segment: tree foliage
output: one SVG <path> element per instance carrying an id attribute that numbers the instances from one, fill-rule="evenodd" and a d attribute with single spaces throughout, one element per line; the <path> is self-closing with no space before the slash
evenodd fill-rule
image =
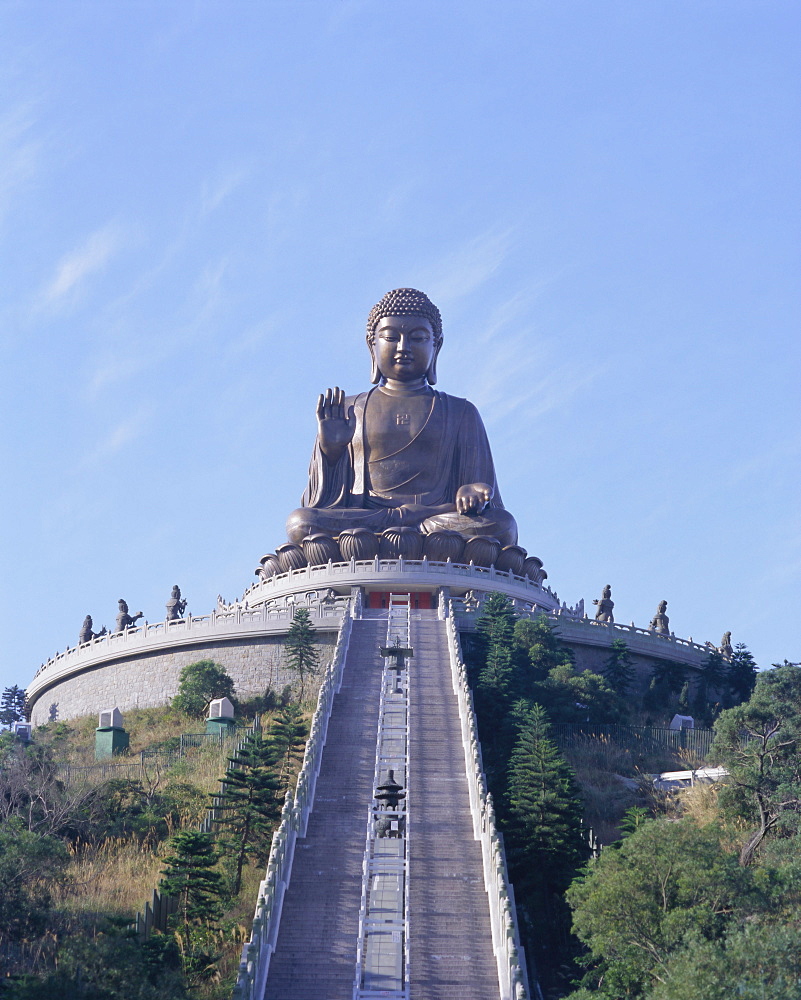
<path id="1" fill-rule="evenodd" d="M 69 857 L 68 851 L 62 841 L 53 836 L 34 833 L 27 829 L 19 817 L 15 817 L 0 825 L 0 926 L 0 942 L 17 940 L 41 932 L 49 907 L 52 887 L 64 879 Z"/>
<path id="2" fill-rule="evenodd" d="M 736 705 L 748 700 L 753 692 L 757 678 L 757 666 L 751 653 L 743 643 L 737 643 L 732 658 L 726 669 L 726 681 L 729 691 L 730 706 Z"/>
<path id="3" fill-rule="evenodd" d="M 181 956 L 175 940 L 170 936 L 154 935 L 142 942 L 131 936 L 125 922 L 108 919 L 94 929 L 91 935 L 67 934 L 59 944 L 56 968 L 39 976 L 26 974 L 0 979 L 0 999 L 5 1000 L 139 1000 L 183 1000 L 188 996 L 181 968 Z"/>
<path id="4" fill-rule="evenodd" d="M 270 731 L 270 740 L 275 747 L 278 755 L 278 778 L 281 792 L 286 793 L 296 766 L 301 762 L 305 749 L 309 728 L 299 704 L 290 703 L 281 707 L 272 723 Z"/>
<path id="5" fill-rule="evenodd" d="M 172 700 L 173 707 L 191 716 L 198 718 L 203 716 L 212 700 L 227 697 L 233 701 L 235 696 L 234 682 L 223 667 L 210 660 L 201 660 L 184 667 L 180 673 L 178 694 Z"/>
<path id="6" fill-rule="evenodd" d="M 571 652 L 561 641 L 545 617 L 519 619 L 511 602 L 501 594 L 490 594 L 484 603 L 477 640 L 468 646 L 469 667 L 488 783 L 496 803 L 498 820 L 503 829 L 523 937 L 531 958 L 536 958 L 540 974 L 557 981 L 563 976 L 561 967 L 570 960 L 569 917 L 561 894 L 586 855 L 581 822 L 581 806 L 571 772 L 548 735 L 548 712 L 552 707 L 558 719 L 576 718 L 578 699 L 595 704 L 598 697 L 615 697 L 599 675 L 576 672 Z"/>
<path id="7" fill-rule="evenodd" d="M 14 686 L 5 688 L 0 701 L 0 724 L 9 726 L 16 722 L 25 720 L 26 700 L 26 691 L 15 685 Z"/>
<path id="8" fill-rule="evenodd" d="M 314 641 L 315 629 L 311 621 L 310 613 L 307 608 L 297 608 L 284 643 L 289 669 L 299 677 L 300 684 L 299 699 L 302 703 L 304 698 L 305 686 L 307 678 L 317 673 L 319 656 Z"/>
<path id="9" fill-rule="evenodd" d="M 671 697 L 680 693 L 687 682 L 687 669 L 685 665 L 675 661 L 661 660 L 653 664 L 649 685 L 643 700 L 643 708 L 649 712 L 663 712 L 665 708 L 671 702 Z"/>
<path id="10" fill-rule="evenodd" d="M 565 889 L 578 868 L 587 858 L 588 852 L 582 830 L 582 804 L 572 771 L 548 736 L 549 728 L 547 714 L 541 706 L 535 704 L 531 709 L 520 708 L 519 736 L 509 763 L 508 790 L 508 809 L 509 861 L 514 873 L 513 880 L 519 887 L 534 886 L 548 894 Z"/>
<path id="11" fill-rule="evenodd" d="M 695 719 L 706 725 L 710 724 L 720 708 L 721 695 L 726 685 L 726 665 L 720 653 L 716 650 L 710 650 L 698 671 L 695 692 L 691 702 L 692 713 Z"/>
<path id="12" fill-rule="evenodd" d="M 210 835 L 190 830 L 176 834 L 170 841 L 169 846 L 173 852 L 165 857 L 159 889 L 162 893 L 178 899 L 179 910 L 168 919 L 175 929 L 182 944 L 182 963 L 185 974 L 192 980 L 204 979 L 212 970 L 216 957 L 208 952 L 209 930 L 223 913 L 223 877 L 215 868 L 219 857 Z"/>
<path id="13" fill-rule="evenodd" d="M 762 921 L 735 928 L 720 941 L 695 941 L 673 958 L 669 965 L 669 975 L 664 982 L 658 983 L 649 995 L 649 1000 L 775 1000 L 797 1000 L 801 995 L 801 928 Z"/>
<path id="14" fill-rule="evenodd" d="M 628 646 L 623 639 L 615 638 L 612 642 L 609 656 L 603 668 L 602 673 L 612 690 L 621 696 L 625 696 L 628 692 L 634 679 L 635 672 Z"/>
<path id="15" fill-rule="evenodd" d="M 801 666 L 788 663 L 783 666 L 759 673 L 750 701 L 722 712 L 716 723 L 711 757 L 727 768 L 728 776 L 720 801 L 727 813 L 739 816 L 752 824 L 752 829 L 742 848 L 740 860 L 743 865 L 750 864 L 765 838 L 772 831 L 794 832 L 798 830 L 801 807 Z"/>
<path id="16" fill-rule="evenodd" d="M 652 986 L 668 979 L 670 958 L 691 942 L 717 940 L 723 935 L 735 904 L 741 904 L 750 891 L 750 880 L 733 855 L 722 849 L 719 829 L 711 826 L 700 828 L 691 819 L 671 823 L 664 821 L 646 822 L 621 842 L 617 850 L 605 850 L 590 866 L 586 875 L 574 882 L 566 896 L 574 912 L 573 929 L 588 948 L 597 968 L 588 978 L 600 995 L 610 997 L 644 997 Z"/>
<path id="17" fill-rule="evenodd" d="M 88 832 L 91 825 L 90 804 L 98 794 L 92 787 L 80 785 L 70 786 L 60 779 L 58 764 L 51 746 L 39 741 L 27 746 L 15 740 L 12 734 L 6 733 L 0 735 L 0 823 L 15 818 L 24 829 L 42 835 L 75 836 Z"/>
<path id="18" fill-rule="evenodd" d="M 234 868 L 232 891 L 234 895 L 239 893 L 245 860 L 251 856 L 265 863 L 269 853 L 271 834 L 281 810 L 282 803 L 279 798 L 281 783 L 279 776 L 281 749 L 274 741 L 264 739 L 260 733 L 253 733 L 234 757 L 230 758 L 217 808 L 223 816 L 216 821 L 221 832 L 220 843 L 222 851 L 232 859 Z"/>

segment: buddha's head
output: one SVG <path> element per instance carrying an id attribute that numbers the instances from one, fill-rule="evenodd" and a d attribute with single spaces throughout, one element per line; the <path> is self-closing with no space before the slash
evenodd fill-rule
<path id="1" fill-rule="evenodd" d="M 401 382 L 411 382 L 423 377 L 433 386 L 436 382 L 436 361 L 442 342 L 442 325 L 439 311 L 425 294 L 415 289 L 401 288 L 389 292 L 371 310 L 367 323 L 367 342 L 372 358 L 371 382 L 378 383 L 382 377 Z"/>

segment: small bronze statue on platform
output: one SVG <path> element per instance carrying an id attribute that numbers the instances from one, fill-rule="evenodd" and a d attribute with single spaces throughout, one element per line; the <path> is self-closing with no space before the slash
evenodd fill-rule
<path id="1" fill-rule="evenodd" d="M 84 620 L 79 633 L 79 645 L 84 644 L 107 634 L 107 630 L 104 625 L 98 633 L 93 632 L 93 621 L 91 616 L 87 615 Z"/>
<path id="2" fill-rule="evenodd" d="M 603 589 L 602 596 L 600 599 L 594 599 L 593 604 L 597 606 L 595 620 L 601 622 L 614 623 L 613 613 L 614 603 L 611 599 L 611 585 L 607 584 Z"/>
<path id="3" fill-rule="evenodd" d="M 664 635 L 669 635 L 669 619 L 666 613 L 667 605 L 667 601 L 663 600 L 659 603 L 657 611 L 651 622 L 649 627 L 651 630 Z"/>
<path id="4" fill-rule="evenodd" d="M 133 616 L 130 615 L 128 606 L 125 600 L 119 599 L 118 604 L 119 608 L 117 617 L 115 631 L 120 632 L 135 625 L 138 619 L 144 617 L 143 612 L 139 612 Z"/>
<path id="5" fill-rule="evenodd" d="M 466 613 L 471 614 L 477 612 L 480 606 L 480 601 L 473 590 L 468 590 L 465 594 L 463 600 L 464 609 Z"/>
<path id="6" fill-rule="evenodd" d="M 181 592 L 178 585 L 174 585 L 172 589 L 171 596 L 166 605 L 166 620 L 171 621 L 183 618 L 186 609 L 187 603 L 186 599 L 181 599 Z"/>

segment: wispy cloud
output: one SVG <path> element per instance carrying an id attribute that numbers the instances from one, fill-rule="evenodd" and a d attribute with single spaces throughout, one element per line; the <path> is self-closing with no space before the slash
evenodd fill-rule
<path id="1" fill-rule="evenodd" d="M 778 466 L 797 469 L 799 456 L 801 452 L 801 434 L 792 433 L 786 437 L 766 443 L 757 451 L 731 467 L 726 476 L 727 485 L 733 488 L 754 477 L 766 478 Z"/>
<path id="2" fill-rule="evenodd" d="M 602 376 L 608 368 L 607 364 L 594 365 L 571 360 L 555 366 L 546 360 L 547 351 L 533 353 L 530 344 L 522 341 L 518 346 L 510 342 L 495 350 L 491 365 L 482 374 L 480 382 L 472 395 L 473 400 L 484 415 L 488 425 L 507 421 L 513 413 L 523 414 L 526 422 L 533 425 L 537 419 L 552 411 L 561 409 L 586 387 Z M 545 374 L 540 373 L 547 366 Z"/>
<path id="3" fill-rule="evenodd" d="M 121 230 L 117 224 L 112 223 L 95 231 L 77 248 L 64 256 L 58 264 L 53 278 L 44 291 L 43 298 L 46 304 L 53 305 L 64 299 L 70 293 L 75 291 L 81 283 L 104 268 L 115 253 L 121 249 L 123 242 Z"/>
<path id="4" fill-rule="evenodd" d="M 462 298 L 476 290 L 498 271 L 511 250 L 513 241 L 513 229 L 499 230 L 494 229 L 478 236 L 446 255 L 438 262 L 431 266 L 424 278 L 424 286 L 435 302 L 447 305 Z"/>
<path id="5" fill-rule="evenodd" d="M 214 211 L 230 196 L 233 191 L 244 183 L 253 173 L 253 167 L 242 165 L 230 169 L 217 178 L 205 180 L 201 186 L 200 205 L 200 213 L 201 217 L 208 215 Z"/>
<path id="6" fill-rule="evenodd" d="M 40 157 L 41 143 L 32 133 L 36 120 L 35 110 L 36 102 L 26 101 L 20 103 L 0 117 L 0 223 L 4 220 L 11 206 L 17 202 L 21 190 L 31 183 L 38 170 Z"/>
<path id="7" fill-rule="evenodd" d="M 139 354 L 121 350 L 116 353 L 110 355 L 99 361 L 90 377 L 88 387 L 89 392 L 94 394 L 103 390 L 114 383 L 132 378 L 147 366 L 150 359 Z"/>
<path id="8" fill-rule="evenodd" d="M 597 363 L 588 359 L 566 355 L 553 339 L 539 332 L 533 319 L 535 300 L 553 279 L 553 275 L 530 276 L 525 289 L 496 304 L 489 316 L 478 318 L 475 329 L 463 331 L 469 346 L 463 374 L 468 378 L 470 397 L 480 410 L 488 424 L 503 423 L 513 414 L 531 423 L 548 412 L 562 408 L 585 387 L 601 377 L 609 367 L 609 362 Z"/>
<path id="9" fill-rule="evenodd" d="M 84 460 L 84 464 L 88 465 L 111 458 L 136 441 L 144 432 L 152 417 L 153 409 L 149 406 L 143 406 L 136 412 L 110 429 L 90 452 Z"/>

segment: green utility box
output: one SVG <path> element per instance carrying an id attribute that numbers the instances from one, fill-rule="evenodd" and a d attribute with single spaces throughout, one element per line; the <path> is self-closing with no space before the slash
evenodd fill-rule
<path id="1" fill-rule="evenodd" d="M 123 728 L 123 716 L 117 707 L 110 710 L 100 712 L 98 728 L 96 729 L 95 760 L 103 760 L 126 752 L 129 747 L 129 735 Z"/>
<path id="2" fill-rule="evenodd" d="M 127 752 L 129 745 L 129 734 L 124 729 L 112 727 L 101 728 L 96 728 L 95 752 L 95 759 L 99 761 Z"/>
<path id="3" fill-rule="evenodd" d="M 236 728 L 234 707 L 231 701 L 225 697 L 211 701 L 209 708 L 209 714 L 206 724 L 206 733 L 224 736 L 233 733 Z"/>
<path id="4" fill-rule="evenodd" d="M 217 718 L 209 718 L 206 722 L 206 734 L 222 734 L 223 736 L 231 734 L 236 730 L 236 724 L 233 719 Z"/>

